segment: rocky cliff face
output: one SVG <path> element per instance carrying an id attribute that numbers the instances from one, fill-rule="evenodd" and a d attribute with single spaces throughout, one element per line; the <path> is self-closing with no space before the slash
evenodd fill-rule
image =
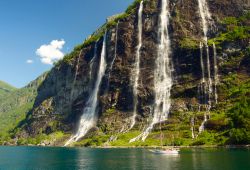
<path id="1" fill-rule="evenodd" d="M 78 48 L 72 53 L 72 57 L 65 59 L 55 66 L 49 73 L 38 90 L 38 95 L 31 113 L 27 118 L 27 122 L 21 127 L 22 131 L 18 136 L 36 136 L 40 134 L 48 134 L 58 131 L 62 131 L 66 133 L 74 133 L 77 127 L 80 117 L 94 86 L 102 49 L 103 36 L 95 42 L 91 42 Z M 94 136 L 98 134 L 112 135 L 120 132 L 129 127 L 128 119 L 132 116 L 134 99 L 133 96 L 133 88 L 131 84 L 130 79 L 134 66 L 136 51 L 138 40 L 137 36 L 138 32 L 137 26 L 138 20 L 137 12 L 139 7 L 139 3 L 135 3 L 136 5 L 130 14 L 120 18 L 118 22 L 107 27 L 106 42 L 106 56 L 107 66 L 106 73 L 101 83 L 101 87 L 98 96 L 99 101 L 97 113 L 98 115 L 98 120 L 96 125 L 87 136 Z M 170 21 L 169 30 L 171 42 L 171 57 L 174 70 L 173 71 L 174 84 L 171 91 L 171 100 L 170 119 L 163 124 L 167 130 L 169 125 L 181 122 L 186 122 L 185 127 L 186 131 L 189 130 L 190 117 L 196 112 L 198 112 L 198 87 L 201 77 L 200 54 L 199 44 L 202 40 L 203 33 L 201 26 L 201 18 L 199 13 L 197 0 L 170 0 L 169 5 Z M 154 77 L 155 61 L 157 57 L 158 33 L 159 14 L 161 7 L 161 0 L 148 0 L 144 2 L 142 24 L 142 45 L 140 53 L 140 70 L 138 94 L 138 101 L 136 123 L 133 130 L 138 131 L 143 129 L 152 117 L 152 108 L 154 104 L 155 95 L 154 88 Z M 231 41 L 223 40 L 219 43 L 217 48 L 220 84 L 218 86 L 219 105 L 213 105 L 212 111 L 224 109 L 224 103 L 227 99 L 224 79 L 230 75 L 236 73 L 248 79 L 250 76 L 250 67 L 249 56 L 241 53 L 249 48 L 249 36 L 241 39 L 237 38 Z M 227 27 L 223 22 L 224 18 L 231 17 L 240 18 L 244 13 L 244 6 L 241 0 L 207 0 L 213 23 L 209 29 L 208 37 L 212 40 L 219 37 L 227 31 Z M 195 118 L 197 126 L 202 122 L 203 116 L 198 114 Z M 209 48 L 211 61 L 213 61 L 213 49 L 211 43 Z M 243 22 L 249 27 L 249 19 Z M 231 58 L 234 56 L 240 56 L 237 60 Z M 212 68 L 214 63 L 210 63 Z"/>

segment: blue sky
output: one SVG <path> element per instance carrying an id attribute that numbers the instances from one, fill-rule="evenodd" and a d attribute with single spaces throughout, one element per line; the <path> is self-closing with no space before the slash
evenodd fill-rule
<path id="1" fill-rule="evenodd" d="M 84 39 L 104 23 L 106 18 L 114 14 L 123 12 L 134 0 L 0 0 L 0 79 L 17 87 L 22 87 L 35 78 L 52 67 L 52 65 L 42 63 L 40 59 L 41 59 L 36 52 L 43 44 L 45 51 L 47 47 L 51 47 L 50 42 L 57 39 L 59 45 L 55 52 L 69 53 L 77 44 L 82 43 Z M 45 55 L 46 51 L 39 55 Z"/>

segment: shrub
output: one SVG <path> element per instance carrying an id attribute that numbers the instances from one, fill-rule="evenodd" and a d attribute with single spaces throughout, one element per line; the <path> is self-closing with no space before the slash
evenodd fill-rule
<path id="1" fill-rule="evenodd" d="M 206 128 L 210 130 L 216 130 L 218 131 L 226 129 L 228 126 L 228 122 L 224 119 L 219 119 L 217 120 L 208 120 L 206 124 Z"/>
<path id="2" fill-rule="evenodd" d="M 188 49 L 195 49 L 199 48 L 199 43 L 196 39 L 190 38 L 186 38 L 188 37 L 184 38 L 184 39 L 180 41 L 180 44 L 181 48 Z"/>
<path id="3" fill-rule="evenodd" d="M 246 97 L 243 96 L 228 112 L 227 115 L 230 119 L 231 125 L 233 128 L 246 128 L 250 127 L 250 99 Z"/>
<path id="4" fill-rule="evenodd" d="M 234 129 L 230 130 L 230 141 L 229 139 L 230 144 L 250 144 L 250 132 L 246 129 L 240 128 L 242 129 Z"/>
<path id="5" fill-rule="evenodd" d="M 135 12 L 136 6 L 143 0 L 136 0 L 127 8 L 126 13 L 126 14 L 130 14 Z"/>
<path id="6" fill-rule="evenodd" d="M 244 40 L 250 38 L 250 27 L 248 26 L 243 26 L 248 24 L 244 23 L 250 19 L 250 13 L 246 13 L 246 14 L 240 17 L 241 18 L 229 17 L 225 18 L 222 22 L 222 24 L 224 24 L 226 26 L 227 30 L 221 33 L 220 34 L 219 36 L 213 39 L 209 40 L 208 44 L 211 45 L 212 45 L 213 41 L 216 45 L 219 45 L 225 41 L 227 42 L 231 42 L 237 40 Z"/>
<path id="7" fill-rule="evenodd" d="M 184 142 L 183 139 L 179 138 L 175 139 L 173 142 L 173 146 L 179 146 L 183 145 Z"/>
<path id="8" fill-rule="evenodd" d="M 190 144 L 190 146 L 197 146 L 204 145 L 205 144 L 205 140 L 203 139 L 199 139 Z"/>

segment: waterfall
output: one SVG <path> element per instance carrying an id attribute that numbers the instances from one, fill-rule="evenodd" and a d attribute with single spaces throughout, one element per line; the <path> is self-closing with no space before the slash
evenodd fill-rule
<path id="1" fill-rule="evenodd" d="M 116 33 L 115 44 L 115 48 L 114 57 L 111 63 L 109 75 L 109 79 L 110 77 L 110 75 L 113 68 L 114 62 L 116 59 L 117 55 L 117 51 L 118 37 L 119 24 L 119 20 L 116 26 Z"/>
<path id="2" fill-rule="evenodd" d="M 167 0 L 162 0 L 162 6 L 160 15 L 159 20 L 158 33 L 158 37 L 159 41 L 157 53 L 156 66 L 154 74 L 154 82 L 155 96 L 154 113 L 153 118 L 150 124 L 145 130 L 143 130 L 145 131 L 135 138 L 130 140 L 130 142 L 133 142 L 138 140 L 141 139 L 144 141 L 152 130 L 155 124 L 156 124 L 167 119 L 168 117 L 169 112 L 171 104 L 170 97 L 170 93 L 172 85 L 171 65 L 170 54 L 171 51 L 169 34 L 168 30 L 170 13 L 169 12 L 169 1 Z"/>
<path id="3" fill-rule="evenodd" d="M 201 82 L 199 86 L 201 94 L 202 94 L 200 104 L 205 104 L 206 108 L 206 112 L 204 115 L 204 119 L 200 127 L 199 128 L 199 132 L 200 134 L 203 130 L 204 132 L 204 126 L 207 120 L 207 118 L 210 114 L 211 104 L 211 95 L 213 92 L 212 86 L 211 71 L 211 67 L 209 55 L 208 39 L 207 34 L 208 36 L 208 28 L 211 23 L 209 22 L 212 20 L 211 15 L 209 11 L 208 6 L 206 0 L 198 0 L 199 12 L 201 17 L 203 33 L 203 39 L 205 46 L 206 50 L 206 54 L 207 58 L 206 59 L 207 75 L 207 79 L 205 79 L 204 65 L 203 56 L 203 45 L 200 45 L 200 51 L 202 74 L 202 78 Z"/>
<path id="4" fill-rule="evenodd" d="M 204 83 L 205 81 L 205 76 L 204 67 L 203 54 L 203 45 L 204 44 L 200 43 L 200 60 L 202 75 L 202 79 L 201 83 Z"/>
<path id="5" fill-rule="evenodd" d="M 93 75 L 93 68 L 94 60 L 96 59 L 97 55 L 97 43 L 95 43 L 94 51 L 94 55 L 92 59 L 90 60 L 89 65 L 90 63 L 89 70 L 90 70 L 89 73 L 89 77 L 92 77 Z"/>
<path id="6" fill-rule="evenodd" d="M 215 101 L 216 105 L 218 102 L 218 98 L 217 87 L 219 79 L 218 76 L 218 72 L 217 57 L 216 46 L 214 42 L 213 45 L 213 51 L 214 65 L 214 91 Z"/>
<path id="7" fill-rule="evenodd" d="M 194 117 L 192 117 L 191 120 L 191 127 L 192 139 L 196 138 L 195 137 L 194 128 Z"/>
<path id="8" fill-rule="evenodd" d="M 207 114 L 205 112 L 204 117 L 204 119 L 200 127 L 199 128 L 199 133 L 203 132 L 205 128 L 204 126 L 207 121 Z"/>
<path id="9" fill-rule="evenodd" d="M 202 74 L 202 78 L 200 84 L 199 83 L 198 89 L 199 99 L 201 104 L 205 103 L 206 99 L 206 84 L 205 75 L 204 66 L 203 51 L 203 43 L 200 43 L 200 62 Z M 199 105 L 199 111 L 200 109 L 201 105 L 200 107 Z"/>
<path id="10" fill-rule="evenodd" d="M 199 9 L 200 17 L 201 15 L 203 34 L 203 38 L 206 50 L 206 54 L 207 58 L 206 62 L 207 66 L 207 80 L 205 80 L 204 64 L 203 59 L 203 46 L 201 42 L 200 47 L 201 59 L 202 77 L 202 82 L 203 86 L 208 86 L 208 90 L 207 87 L 203 87 L 205 90 L 205 95 L 207 95 L 208 95 L 208 100 L 206 101 L 205 102 L 210 105 L 211 105 L 211 93 L 213 93 L 212 86 L 211 71 L 211 67 L 209 55 L 208 38 L 207 36 L 208 32 L 208 26 L 210 25 L 211 17 L 206 0 L 198 0 Z"/>
<path id="11" fill-rule="evenodd" d="M 204 119 L 200 127 L 199 128 L 199 133 L 203 132 L 205 129 L 205 124 L 209 118 L 210 110 L 211 110 L 211 106 L 209 105 L 206 106 L 206 111 L 204 115 Z"/>
<path id="12" fill-rule="evenodd" d="M 206 44 L 207 44 L 207 40 L 208 40 L 207 36 L 208 30 L 208 23 L 210 22 L 211 18 L 211 14 L 210 14 L 206 0 L 198 0 L 199 10 L 200 15 L 202 20 L 202 25 L 204 36 L 203 38 Z"/>
<path id="13" fill-rule="evenodd" d="M 207 85 L 208 83 L 208 105 L 211 105 L 211 94 L 213 93 L 212 86 L 211 71 L 210 72 L 211 68 L 210 60 L 209 55 L 209 48 L 206 42 L 206 47 L 207 61 L 207 69 L 208 81 Z"/>
<path id="14" fill-rule="evenodd" d="M 103 41 L 102 51 L 101 54 L 99 66 L 99 70 L 97 76 L 97 77 L 94 88 L 86 104 L 81 117 L 80 120 L 79 126 L 76 134 L 70 138 L 68 142 L 64 145 L 66 146 L 72 143 L 77 141 L 81 138 L 85 136 L 88 131 L 93 127 L 94 127 L 97 119 L 96 110 L 97 112 L 98 100 L 98 96 L 99 90 L 101 83 L 101 81 L 105 73 L 106 68 L 106 64 L 107 65 L 105 60 L 106 54 L 106 33 L 104 38 Z"/>
<path id="15" fill-rule="evenodd" d="M 78 57 L 76 66 L 76 70 L 75 73 L 74 78 L 71 89 L 70 99 L 73 103 L 72 99 L 73 101 L 74 89 L 76 81 L 79 68 L 80 58 L 82 54 L 82 50 L 81 50 Z"/>
<path id="16" fill-rule="evenodd" d="M 138 101 L 138 84 L 140 72 L 140 53 L 142 45 L 142 22 L 143 4 L 143 0 L 142 2 L 141 0 L 140 5 L 138 12 L 138 43 L 136 51 L 136 55 L 135 60 L 134 69 L 133 73 L 131 77 L 131 81 L 133 85 L 134 104 L 133 108 L 133 115 L 131 119 L 131 124 L 129 129 L 132 129 L 136 122 L 137 109 Z"/>

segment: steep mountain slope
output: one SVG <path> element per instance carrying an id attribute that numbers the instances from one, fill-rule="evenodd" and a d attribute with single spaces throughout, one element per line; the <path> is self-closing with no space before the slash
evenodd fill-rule
<path id="1" fill-rule="evenodd" d="M 13 91 L 17 89 L 16 88 L 2 81 L 0 81 L 0 98 L 4 97 L 4 96 Z"/>
<path id="2" fill-rule="evenodd" d="M 20 122 L 20 121 L 24 120 L 29 110 L 33 107 L 34 101 L 37 95 L 37 89 L 46 76 L 46 73 L 36 79 L 23 88 L 10 92 L 7 94 L 2 98 L 0 98 L 0 142 L 5 140 L 9 138 L 10 137 L 10 133 L 9 131 L 14 129 Z"/>
<path id="3" fill-rule="evenodd" d="M 250 76 L 250 49 L 249 45 L 250 31 L 250 15 L 242 0 L 216 0 L 212 1 L 198 0 L 146 0 L 142 2 L 138 0 L 130 6 L 126 12 L 111 19 L 82 44 L 78 46 L 52 69 L 38 89 L 38 93 L 33 107 L 30 113 L 23 122 L 15 129 L 19 144 L 64 145 L 69 138 L 70 144 L 87 146 L 94 145 L 114 145 L 139 146 L 160 145 L 160 130 L 163 131 L 164 145 L 203 145 L 246 144 L 250 142 L 249 126 L 250 114 L 249 88 Z M 105 72 L 101 82 L 97 83 L 102 63 L 103 58 L 105 62 Z M 82 132 L 89 132 L 76 143 L 70 143 L 78 138 L 77 134 L 79 127 L 83 128 Z M 136 111 L 135 124 L 131 126 L 134 113 Z M 135 98 L 135 84 L 137 84 L 137 95 Z M 138 49 L 140 57 L 138 70 Z M 136 79 L 130 78 L 138 75 Z M 90 119 L 93 123 L 89 126 Z"/>

